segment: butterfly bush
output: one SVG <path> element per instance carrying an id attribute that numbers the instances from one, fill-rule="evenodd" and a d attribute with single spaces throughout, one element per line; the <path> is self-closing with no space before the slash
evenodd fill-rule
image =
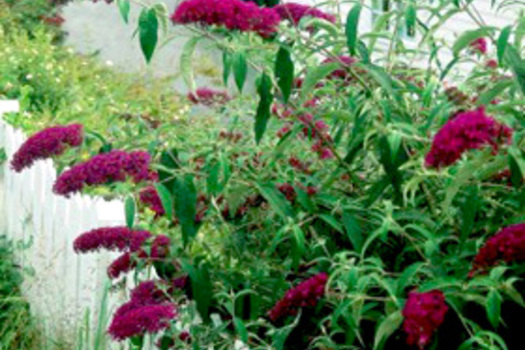
<path id="1" fill-rule="evenodd" d="M 520 223 L 503 228 L 493 236 L 489 238 L 474 258 L 473 264 L 470 276 L 472 276 L 477 272 L 486 270 L 491 267 L 503 262 L 506 263 L 521 262 L 525 261 L 525 223 Z"/>
<path id="2" fill-rule="evenodd" d="M 140 191 L 139 196 L 140 201 L 150 208 L 154 212 L 156 217 L 164 216 L 165 211 L 158 193 L 154 186 L 149 186 Z"/>
<path id="3" fill-rule="evenodd" d="M 421 350 L 425 348 L 430 342 L 433 334 L 439 327 L 443 323 L 448 310 L 443 293 L 439 290 L 428 291 L 423 293 L 413 292 L 409 293 L 405 306 L 402 312 L 404 318 L 403 329 L 407 336 L 407 344 L 416 346 Z"/>
<path id="4" fill-rule="evenodd" d="M 241 0 L 184 0 L 176 9 L 170 19 L 176 24 L 199 24 L 205 26 L 215 25 L 224 27 L 230 30 L 237 30 L 241 32 L 254 32 L 265 38 L 269 37 L 275 34 L 280 21 L 280 15 L 272 8 L 261 8 L 251 2 L 245 2 Z"/>
<path id="5" fill-rule="evenodd" d="M 345 55 L 334 57 L 329 57 L 322 61 L 322 64 L 338 63 L 343 67 L 337 69 L 330 73 L 329 78 L 334 79 L 348 80 L 352 79 L 352 76 L 348 69 L 354 65 L 357 61 L 357 59 L 353 57 Z"/>
<path id="6" fill-rule="evenodd" d="M 216 90 L 209 88 L 199 88 L 192 92 L 188 93 L 187 97 L 192 103 L 212 107 L 212 106 L 223 105 L 231 99 L 226 91 L 222 91 Z"/>
<path id="7" fill-rule="evenodd" d="M 73 245 L 75 252 L 82 253 L 94 252 L 103 249 L 110 251 L 123 251 L 127 250 L 132 251 L 137 251 L 146 240 L 152 236 L 150 232 L 138 230 L 132 230 L 126 227 L 102 227 L 83 233 L 74 240 Z"/>
<path id="8" fill-rule="evenodd" d="M 151 179 L 153 175 L 149 168 L 151 157 L 147 152 L 141 151 L 128 152 L 120 150 L 113 150 L 112 152 L 99 154 L 84 162 L 76 165 L 62 173 L 57 179 L 53 187 L 54 193 L 67 197 L 74 193 L 82 191 L 85 185 L 101 185 L 113 182 L 122 182 L 130 178 L 136 183 Z"/>
<path id="9" fill-rule="evenodd" d="M 80 235 L 73 245 L 78 254 L 104 250 L 118 253 L 106 270 L 115 287 L 124 286 L 128 272 L 138 284 L 127 301 L 116 310 L 108 331 L 114 340 L 130 340 L 127 347 L 148 340 L 159 348 L 236 348 L 240 342 L 256 349 L 275 345 L 283 350 L 325 348 L 336 350 L 355 348 L 411 349 L 461 348 L 470 343 L 489 348 L 500 335 L 510 349 L 523 347 L 512 343 L 514 334 L 519 338 L 525 311 L 513 302 L 520 301 L 525 260 L 525 224 L 507 226 L 494 233 L 502 222 L 521 222 L 523 198 L 522 109 L 519 99 L 524 90 L 519 74 L 520 37 L 510 23 L 504 65 L 489 52 L 489 42 L 505 33 L 493 27 L 489 37 L 449 45 L 433 35 L 441 24 L 404 21 L 409 9 L 417 18 L 429 5 L 415 2 L 388 10 L 397 19 L 369 32 L 362 32 L 361 4 L 355 4 L 350 16 L 342 5 L 336 18 L 321 8 L 273 0 L 181 0 L 170 18 L 174 25 L 192 25 L 190 47 L 200 38 L 224 55 L 224 90 L 202 87 L 185 96 L 191 103 L 209 106 L 206 118 L 158 118 L 153 111 L 146 121 L 156 129 L 133 128 L 133 118 L 118 119 L 126 125 L 114 140 L 115 144 L 147 145 L 151 153 L 115 151 L 98 155 L 65 171 L 53 186 L 56 194 L 68 196 L 92 185 L 109 185 L 122 181 L 135 181 L 130 194 L 158 218 L 166 213 L 154 184 L 161 178 L 174 205 L 168 219 L 152 220 L 141 214 L 136 218 L 136 227 L 146 227 L 152 232 L 124 227 L 99 228 Z M 162 21 L 160 7 L 148 4 L 142 10 L 158 17 L 140 16 L 139 29 L 142 44 L 156 44 L 166 31 L 149 32 Z M 247 87 L 233 103 L 226 89 L 233 81 L 267 81 L 252 92 Z M 405 48 L 403 35 L 382 35 L 402 28 L 426 35 L 419 47 Z M 492 150 L 474 170 L 467 152 L 481 149 Z M 442 10 L 463 11 L 446 2 L 437 7 L 435 19 L 441 18 Z M 465 162 L 446 171 L 422 171 L 421 166 L 438 169 L 456 164 L 463 157 Z M 305 17 L 322 19 L 311 21 L 306 32 L 296 28 Z M 455 59 L 443 63 L 440 57 L 449 49 Z M 513 267 L 486 273 L 501 263 Z M 477 108 L 482 100 L 493 100 L 486 108 Z M 375 45 L 378 36 L 391 43 Z M 344 4 L 336 0 L 330 8 Z M 487 308 L 476 305 L 485 300 Z M 162 176 L 150 171 L 158 168 Z"/>
<path id="10" fill-rule="evenodd" d="M 108 227 L 98 228 L 84 233 L 80 235 L 74 240 L 73 245 L 74 251 L 78 253 L 86 253 L 99 251 L 103 249 L 109 251 L 117 251 L 123 253 L 110 264 L 107 270 L 109 278 L 115 279 L 124 274 L 134 269 L 137 265 L 137 260 L 152 261 L 161 260 L 169 254 L 169 248 L 171 241 L 166 235 L 159 235 L 153 236 L 150 232 L 141 230 L 133 230 L 126 227 L 119 227 Z M 149 254 L 145 251 L 146 242 L 153 237 Z"/>
<path id="11" fill-rule="evenodd" d="M 15 172 L 20 172 L 24 169 L 31 167 L 37 160 L 41 160 L 60 155 L 69 147 L 77 147 L 81 145 L 83 141 L 83 126 L 79 124 L 72 124 L 70 125 L 58 126 L 50 127 L 38 132 L 27 139 L 13 156 L 11 163 L 11 167 Z"/>
<path id="12" fill-rule="evenodd" d="M 284 4 L 278 5 L 274 7 L 275 10 L 283 20 L 287 20 L 291 21 L 294 25 L 298 25 L 301 19 L 305 17 L 311 17 L 323 19 L 330 22 L 335 23 L 337 19 L 332 15 L 328 14 L 320 10 L 313 7 L 296 3 L 291 2 Z"/>
<path id="13" fill-rule="evenodd" d="M 109 327 L 108 332 L 115 340 L 121 341 L 133 337 L 147 333 L 156 333 L 170 326 L 170 321 L 174 319 L 177 315 L 177 308 L 156 285 L 154 281 L 145 281 L 138 285 L 131 293 L 131 297 L 129 301 L 118 308 L 115 313 Z"/>
<path id="14" fill-rule="evenodd" d="M 486 115 L 484 107 L 479 109 L 460 113 L 446 123 L 438 132 L 434 137 L 430 152 L 425 156 L 425 166 L 437 168 L 451 165 L 460 159 L 463 153 L 469 150 L 478 149 L 487 145 L 493 148 L 494 152 L 497 152 L 500 144 L 505 143 L 510 143 L 513 131 L 508 127 L 498 122 L 491 117 Z"/>
<path id="15" fill-rule="evenodd" d="M 488 49 L 488 44 L 486 39 L 484 38 L 479 38 L 473 41 L 469 44 L 472 51 L 483 55 L 487 53 Z"/>
<path id="16" fill-rule="evenodd" d="M 161 261 L 168 256 L 171 243 L 169 237 L 162 235 L 156 235 L 147 251 L 144 244 L 138 249 L 126 251 L 118 257 L 108 266 L 107 271 L 108 276 L 112 279 L 116 279 L 125 274 L 135 269 L 139 261 L 146 263 L 152 263 L 156 261 Z"/>
<path id="17" fill-rule="evenodd" d="M 269 319 L 275 322 L 276 321 L 283 318 L 296 315 L 299 309 L 306 307 L 315 307 L 320 299 L 325 295 L 325 287 L 329 276 L 325 273 L 320 273 L 302 282 L 293 288 L 287 291 L 284 297 L 276 303 L 274 307 L 268 312 Z"/>

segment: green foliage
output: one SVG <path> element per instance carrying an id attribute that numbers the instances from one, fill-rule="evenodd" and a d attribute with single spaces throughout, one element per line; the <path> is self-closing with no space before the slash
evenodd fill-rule
<path id="1" fill-rule="evenodd" d="M 179 104 L 125 87 L 128 78 L 90 64 L 62 85 L 52 73 L 55 64 L 70 72 L 80 58 L 57 48 L 37 47 L 51 68 L 45 71 L 23 47 L 39 44 L 19 34 L 9 34 L 10 45 L 0 44 L 0 57 L 9 62 L 8 47 L 16 47 L 18 65 L 0 63 L 2 94 L 21 99 L 26 109 L 40 117 L 11 120 L 31 131 L 58 121 L 83 121 L 97 147 L 146 148 L 151 152 L 160 179 L 155 185 L 167 215 L 154 217 L 137 202 L 137 211 L 127 202 L 128 223 L 168 235 L 172 241 L 169 256 L 162 263 L 137 266 L 136 280 L 147 279 L 155 268 L 161 278 L 188 275 L 189 287 L 171 296 L 179 306 L 179 318 L 163 335 L 174 340 L 179 349 L 204 348 L 233 349 L 247 345 L 251 349 L 401 349 L 406 347 L 402 311 L 409 292 L 443 291 L 449 310 L 441 330 L 432 335 L 430 349 L 475 348 L 502 349 L 516 341 L 512 334 L 522 320 L 509 313 L 509 309 L 525 315 L 522 291 L 523 261 L 494 267 L 485 273 L 469 275 L 473 260 L 482 245 L 501 228 L 525 219 L 523 115 L 524 68 L 522 46 L 508 39 L 518 36 L 519 23 L 502 29 L 482 25 L 460 35 L 453 43 L 443 42 L 436 33 L 458 14 L 471 15 L 470 5 L 458 1 L 418 2 L 409 0 L 392 6 L 385 2 L 372 31 L 357 32 L 362 4 L 353 5 L 349 14 L 333 23 L 305 17 L 296 28 L 282 22 L 278 38 L 263 38 L 218 27 L 194 27 L 181 56 L 181 75 L 190 89 L 195 90 L 193 52 L 198 41 L 206 39 L 207 46 L 222 52 L 224 86 L 231 75 L 239 92 L 230 102 L 199 111 L 198 116 L 181 115 L 180 122 L 170 119 Z M 497 150 L 474 146 L 453 164 L 436 169 L 424 165 L 435 133 L 457 114 L 481 106 L 499 122 L 515 129 L 511 146 L 503 142 Z M 328 272 L 329 280 L 322 300 L 276 321 L 269 321 L 268 312 L 289 288 L 320 272 Z M 158 128 L 118 120 L 117 113 L 135 108 L 136 114 L 151 110 Z M 153 53 L 160 35 L 155 21 L 140 39 L 148 61 Z M 487 53 L 477 53 L 470 43 L 485 37 L 492 45 Z M 189 329 L 192 341 L 183 342 L 176 336 L 181 329 Z M 402 34 L 415 34 L 418 44 L 410 49 Z M 113 188 L 107 190 L 133 195 L 137 187 Z M 248 93 L 253 71 L 257 74 L 255 93 Z M 60 161 L 69 164 L 86 156 L 77 154 Z M 96 110 L 82 103 L 86 97 L 98 102 Z M 486 66 L 488 59 L 499 58 L 499 67 Z M 360 56 L 357 62 L 346 63 L 344 55 Z M 171 276 L 157 267 L 162 264 L 173 268 Z M 38 81 L 26 78 L 28 73 L 43 75 Z M 162 22 L 158 10 L 150 20 Z M 66 120 L 64 106 L 73 111 Z M 442 50 L 448 54 L 447 62 L 442 62 Z M 153 7 L 143 9 L 143 19 Z M 75 105 L 85 108 L 75 114 Z M 44 40 L 48 34 L 36 32 Z"/>

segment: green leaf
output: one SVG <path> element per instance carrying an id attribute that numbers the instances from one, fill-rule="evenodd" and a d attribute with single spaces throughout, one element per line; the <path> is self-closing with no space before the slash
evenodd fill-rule
<path id="1" fill-rule="evenodd" d="M 392 80 L 385 70 L 381 67 L 371 64 L 360 64 L 366 68 L 368 73 L 385 91 L 387 95 L 392 97 L 399 101 L 400 97 L 394 89 L 392 82 Z"/>
<path id="2" fill-rule="evenodd" d="M 486 36 L 494 31 L 495 27 L 485 26 L 474 30 L 470 30 L 465 32 L 457 39 L 452 48 L 453 54 L 457 57 L 461 51 L 467 47 L 475 40 Z"/>
<path id="3" fill-rule="evenodd" d="M 128 228 L 133 229 L 136 212 L 136 204 L 133 196 L 129 195 L 131 196 L 127 196 L 127 197 L 124 204 L 125 204 L 125 214 L 126 224 Z"/>
<path id="4" fill-rule="evenodd" d="M 355 250 L 358 252 L 362 250 L 363 240 L 362 230 L 360 225 L 357 219 L 354 215 L 347 211 L 343 211 L 342 218 L 346 233 Z"/>
<path id="5" fill-rule="evenodd" d="M 525 161 L 521 150 L 514 146 L 509 148 L 508 153 L 509 167 L 511 171 L 511 179 L 512 185 L 516 188 L 521 187 L 525 174 Z"/>
<path id="6" fill-rule="evenodd" d="M 247 63 L 245 53 L 241 51 L 234 53 L 232 57 L 232 66 L 234 75 L 234 79 L 238 90 L 242 93 L 243 88 L 247 75 Z"/>
<path id="7" fill-rule="evenodd" d="M 513 85 L 513 81 L 505 80 L 498 83 L 493 87 L 489 90 L 485 91 L 482 95 L 480 95 L 475 104 L 479 106 L 483 105 L 487 105 L 491 103 L 498 95 L 502 94 L 505 90 Z"/>
<path id="8" fill-rule="evenodd" d="M 173 148 L 173 149 L 162 151 L 160 158 L 160 162 L 161 168 L 158 169 L 159 178 L 159 182 L 163 183 L 171 192 L 176 181 L 175 174 L 175 170 L 180 168 L 180 162 L 178 158 L 178 153 L 177 149 Z"/>
<path id="9" fill-rule="evenodd" d="M 495 328 L 497 328 L 500 322 L 501 318 L 501 303 L 502 299 L 500 293 L 495 289 L 491 289 L 489 292 L 487 297 L 486 310 L 488 318 L 491 324 Z"/>
<path id="10" fill-rule="evenodd" d="M 398 295 L 402 295 L 406 287 L 411 286 L 412 284 L 412 280 L 414 277 L 424 265 L 425 264 L 421 262 L 417 262 L 404 269 L 403 273 L 401 275 L 398 280 L 397 287 L 397 293 Z"/>
<path id="11" fill-rule="evenodd" d="M 193 264 L 189 261 L 185 259 L 182 259 L 181 264 L 182 270 L 188 274 L 190 282 L 193 298 L 197 305 L 197 309 L 201 318 L 206 322 L 210 321 L 209 311 L 213 294 L 213 286 L 211 277 L 209 271 L 209 264 L 204 262 L 196 262 Z"/>
<path id="12" fill-rule="evenodd" d="M 460 168 L 457 172 L 454 177 L 449 183 L 446 189 L 445 195 L 445 199 L 443 203 L 443 212 L 448 215 L 450 214 L 450 207 L 454 198 L 460 190 L 474 175 L 476 171 L 480 169 L 483 165 L 487 163 L 487 154 L 482 152 L 481 152 L 476 155 L 475 159 L 463 163 Z"/>
<path id="13" fill-rule="evenodd" d="M 513 26 L 508 26 L 501 30 L 501 31 L 499 36 L 497 40 L 497 55 L 498 61 L 501 66 L 504 62 L 505 52 L 508 44 L 508 40 L 511 33 L 512 27 Z"/>
<path id="14" fill-rule="evenodd" d="M 337 231 L 341 233 L 343 233 L 343 228 L 341 224 L 337 221 L 337 219 L 330 215 L 326 214 L 321 214 L 320 213 L 319 218 L 325 222 Z"/>
<path id="15" fill-rule="evenodd" d="M 239 318 L 235 316 L 233 322 L 234 320 L 235 329 L 240 338 L 244 343 L 248 343 L 248 332 L 246 327 L 243 321 Z"/>
<path id="16" fill-rule="evenodd" d="M 175 183 L 174 189 L 175 197 L 175 211 L 180 222 L 184 245 L 187 245 L 191 239 L 195 237 L 197 233 L 197 228 L 195 224 L 197 193 L 193 180 L 193 176 L 189 174 L 184 177 L 179 177 Z"/>
<path id="17" fill-rule="evenodd" d="M 464 244 L 473 230 L 475 222 L 475 218 L 478 210 L 480 200 L 479 197 L 479 191 L 477 185 L 467 187 L 467 195 L 465 199 L 465 202 L 461 209 L 461 220 L 460 243 L 458 248 L 460 252 Z"/>
<path id="18" fill-rule="evenodd" d="M 229 77 L 231 73 L 232 61 L 231 53 L 230 55 L 227 51 L 223 51 L 223 82 L 225 86 L 227 86 Z"/>
<path id="19" fill-rule="evenodd" d="M 278 85 L 283 95 L 284 102 L 287 103 L 291 94 L 292 89 L 293 85 L 294 75 L 294 64 L 291 58 L 291 55 L 289 50 L 282 45 L 278 50 L 275 62 L 275 66 L 274 70 Z"/>
<path id="20" fill-rule="evenodd" d="M 300 205 L 306 210 L 311 213 L 313 213 L 316 211 L 316 207 L 314 203 L 308 194 L 303 189 L 298 186 L 293 187 L 295 188 L 297 195 L 297 199 Z"/>
<path id="21" fill-rule="evenodd" d="M 172 195 L 170 191 L 167 187 L 160 183 L 156 183 L 154 186 L 158 194 L 162 204 L 164 210 L 168 219 L 171 221 L 173 217 L 173 200 Z"/>
<path id="22" fill-rule="evenodd" d="M 513 72 L 517 82 L 523 94 L 525 95 L 525 61 L 521 58 L 519 53 L 517 49 L 513 46 L 509 45 L 506 50 L 505 55 L 505 60 L 511 68 Z"/>
<path id="23" fill-rule="evenodd" d="M 197 44 L 201 37 L 193 37 L 187 41 L 184 46 L 180 58 L 180 69 L 182 77 L 187 87 L 190 91 L 194 91 L 196 87 L 195 86 L 193 66 L 193 55 Z"/>
<path id="24" fill-rule="evenodd" d="M 275 210 L 277 214 L 284 218 L 289 217 L 293 217 L 294 213 L 292 208 L 282 193 L 277 190 L 273 184 L 262 184 L 258 183 L 257 186 L 260 192 L 266 199 L 269 203 L 273 210 Z"/>
<path id="25" fill-rule="evenodd" d="M 397 311 L 392 313 L 381 322 L 377 330 L 375 335 L 374 346 L 374 350 L 379 350 L 383 348 L 386 341 L 400 326 L 403 320 L 403 317 L 401 311 Z"/>
<path id="26" fill-rule="evenodd" d="M 297 225 L 293 225 L 292 230 L 294 240 L 293 241 L 294 243 L 292 251 L 292 268 L 295 269 L 298 267 L 300 260 L 304 253 L 305 249 L 305 235 L 302 229 Z"/>
<path id="27" fill-rule="evenodd" d="M 415 3 L 411 1 L 408 5 L 405 12 L 405 16 L 407 33 L 411 33 L 415 30 L 415 26 L 417 21 L 417 11 Z"/>
<path id="28" fill-rule="evenodd" d="M 271 105 L 273 100 L 273 96 L 271 92 L 272 85 L 271 79 L 267 74 L 263 74 L 259 80 L 258 93 L 260 98 L 256 113 L 255 120 L 254 128 L 255 136 L 256 143 L 259 143 L 263 136 L 266 130 L 267 124 L 270 118 L 271 114 Z"/>
<path id="29" fill-rule="evenodd" d="M 128 24 L 129 22 L 130 5 L 130 1 L 128 0 L 118 0 L 117 3 L 121 16 L 125 23 Z"/>
<path id="30" fill-rule="evenodd" d="M 363 41 L 359 40 L 357 44 L 357 51 L 358 51 L 361 58 L 361 61 L 364 63 L 370 63 L 370 55 L 368 49 L 366 45 Z"/>
<path id="31" fill-rule="evenodd" d="M 138 27 L 139 25 L 139 39 L 141 48 L 144 56 L 147 62 L 149 63 L 153 55 L 158 39 L 158 25 L 159 25 L 156 13 L 154 9 L 148 9 L 144 8 L 141 12 L 139 18 Z"/>
<path id="32" fill-rule="evenodd" d="M 361 3 L 358 3 L 349 11 L 346 22 L 345 31 L 347 42 L 348 47 L 351 54 L 354 55 L 356 54 L 357 39 L 359 19 L 362 7 Z"/>
<path id="33" fill-rule="evenodd" d="M 216 161 L 210 165 L 208 171 L 208 176 L 206 180 L 207 182 L 207 188 L 208 194 L 213 195 L 215 195 L 220 192 L 221 189 L 219 185 L 219 175 L 221 168 L 221 164 Z"/>
<path id="34" fill-rule="evenodd" d="M 336 62 L 332 62 L 334 63 L 323 64 L 317 67 L 314 67 L 308 71 L 303 82 L 301 89 L 301 98 L 303 99 L 308 96 L 308 95 L 318 82 L 337 69 L 340 68 L 340 64 Z"/>
<path id="35" fill-rule="evenodd" d="M 277 328 L 272 330 L 270 334 L 272 338 L 272 349 L 279 350 L 284 350 L 284 347 L 286 340 L 292 331 L 298 324 L 301 317 L 301 312 L 299 312 L 294 321 L 294 322 L 281 328 Z"/>

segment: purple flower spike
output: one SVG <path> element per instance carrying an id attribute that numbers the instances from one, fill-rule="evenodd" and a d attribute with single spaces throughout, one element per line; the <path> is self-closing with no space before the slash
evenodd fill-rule
<path id="1" fill-rule="evenodd" d="M 284 297 L 280 300 L 277 303 L 268 313 L 269 317 L 273 322 L 284 317 L 296 315 L 299 309 L 305 307 L 315 307 L 322 296 L 324 296 L 326 284 L 329 276 L 325 273 L 320 273 L 304 281 L 295 287 L 287 291 Z"/>
<path id="2" fill-rule="evenodd" d="M 78 164 L 61 174 L 56 181 L 53 187 L 54 193 L 67 197 L 74 193 L 81 191 L 85 185 L 100 185 L 113 182 L 119 182 L 126 181 L 127 178 L 131 178 L 136 183 L 143 181 L 152 179 L 153 174 L 149 168 L 151 157 L 147 152 L 141 151 L 127 152 L 120 150 L 115 150 L 108 153 L 104 153 L 96 155 L 85 162 Z"/>
<path id="3" fill-rule="evenodd" d="M 254 32 L 265 38 L 270 37 L 276 33 L 278 25 L 281 19 L 278 13 L 273 8 L 261 8 L 251 2 L 245 2 L 241 0 L 184 0 L 176 9 L 171 18 L 174 23 L 179 24 L 188 24 L 193 23 L 208 26 L 212 25 L 225 27 L 230 30 L 237 30 L 241 32 Z"/>
<path id="4" fill-rule="evenodd" d="M 403 329 L 407 334 L 407 345 L 416 345 L 419 349 L 423 350 L 429 343 L 433 334 L 443 322 L 449 307 L 445 304 L 445 298 L 442 292 L 438 290 L 435 290 L 423 293 L 411 292 L 409 295 L 402 313 L 405 319 L 403 325 Z"/>
<path id="5" fill-rule="evenodd" d="M 452 119 L 447 122 L 438 132 L 434 138 L 430 152 L 426 155 L 425 162 L 427 167 L 438 168 L 442 166 L 448 166 L 454 163 L 461 158 L 462 154 L 468 150 L 474 149 L 478 149 L 486 145 L 492 146 L 494 152 L 498 151 L 499 144 L 506 142 L 510 144 L 513 130 L 506 126 L 499 123 L 495 120 L 485 114 L 484 107 L 479 109 L 460 113 Z"/>
<path id="6" fill-rule="evenodd" d="M 79 124 L 72 124 L 72 125 L 49 127 L 33 135 L 23 143 L 19 150 L 15 153 L 11 162 L 11 168 L 17 172 L 21 172 L 23 169 L 31 167 L 35 161 L 45 159 L 62 154 L 67 148 L 67 146 L 74 147 L 80 146 L 83 141 L 83 126 Z"/>
<path id="7" fill-rule="evenodd" d="M 274 7 L 274 8 L 283 20 L 287 20 L 291 21 L 293 25 L 298 25 L 300 21 L 303 17 L 313 17 L 323 19 L 328 21 L 334 23 L 336 22 L 336 18 L 332 15 L 325 13 L 322 11 L 313 7 L 296 3 L 287 3 L 285 4 L 278 5 Z"/>

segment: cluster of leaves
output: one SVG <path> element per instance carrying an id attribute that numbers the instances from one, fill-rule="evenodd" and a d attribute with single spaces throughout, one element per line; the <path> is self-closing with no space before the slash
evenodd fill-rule
<path id="1" fill-rule="evenodd" d="M 251 349 L 287 349 L 408 348 L 401 328 L 403 306 L 409 291 L 443 290 L 451 310 L 433 343 L 438 349 L 477 348 L 504 349 L 517 343 L 516 330 L 524 303 L 519 288 L 519 266 L 497 267 L 490 274 L 467 278 L 473 256 L 486 239 L 504 226 L 523 221 L 523 131 L 524 64 L 521 54 L 524 20 L 502 29 L 482 26 L 462 35 L 450 46 L 433 36 L 451 17 L 460 13 L 475 16 L 474 2 L 416 3 L 409 1 L 395 9 L 386 9 L 369 33 L 356 32 L 364 7 L 357 2 L 338 25 L 307 17 L 295 28 L 282 23 L 278 35 L 269 39 L 207 27 L 190 27 L 196 36 L 187 42 L 180 62 L 189 88 L 194 89 L 190 56 L 201 38 L 211 39 L 224 54 L 224 85 L 232 76 L 241 96 L 215 112 L 229 122 L 228 130 L 246 135 L 241 141 L 232 142 L 218 137 L 208 144 L 187 144 L 175 150 L 165 150 L 160 160 L 161 174 L 157 188 L 166 212 L 164 219 L 144 215 L 140 224 L 173 237 L 172 258 L 180 262 L 182 271 L 190 275 L 191 287 L 185 298 L 177 300 L 181 306 L 180 320 L 191 332 L 191 347 L 223 349 L 239 346 Z M 496 155 L 485 149 L 473 151 L 452 167 L 436 170 L 425 168 L 423 159 L 430 147 L 432 135 L 454 114 L 486 104 L 488 113 L 516 130 L 513 145 Z M 330 275 L 326 297 L 316 309 L 305 309 L 298 317 L 274 323 L 268 321 L 267 312 L 290 286 L 322 270 Z M 325 140 L 335 158 L 323 161 L 311 150 L 315 135 L 304 135 L 305 124 L 296 120 L 307 113 L 329 125 L 329 139 Z M 160 33 L 139 21 L 140 41 L 149 61 Z M 252 99 L 242 93 L 248 72 L 259 75 L 256 84 L 258 98 Z M 472 53 L 471 42 L 486 37 L 493 45 L 488 55 Z M 293 121 L 284 136 L 274 134 L 289 122 L 272 112 L 272 105 L 289 111 Z M 205 219 L 196 224 L 197 194 L 204 194 L 208 201 Z M 334 79 L 341 67 L 341 55 L 353 55 L 358 61 L 345 69 L 347 79 Z M 406 49 L 401 29 L 416 33 L 419 49 Z M 258 195 L 264 205 L 246 207 L 246 199 Z M 458 100 L 450 97 L 450 85 L 468 98 Z M 307 171 L 292 165 L 291 157 L 309 165 Z M 512 181 L 501 180 L 497 175 L 510 168 Z M 282 183 L 292 184 L 294 194 L 280 190 Z M 304 189 L 307 185 L 316 188 L 316 195 L 308 196 Z M 448 63 L 437 53 L 446 50 L 450 53 Z M 176 338 L 176 326 L 164 334 Z M 254 127 L 242 129 L 251 118 Z M 170 225 L 176 216 L 179 226 Z M 516 41 L 508 41 L 512 32 Z"/>
<path id="2" fill-rule="evenodd" d="M 506 349 L 520 343 L 519 328 L 525 305 L 520 291 L 523 265 L 499 266 L 487 273 L 468 278 L 471 262 L 481 245 L 502 227 L 523 221 L 525 204 L 523 137 L 524 62 L 522 56 L 524 20 L 502 29 L 484 26 L 461 35 L 451 46 L 438 40 L 434 35 L 450 17 L 461 13 L 476 17 L 475 2 L 452 1 L 424 2 L 403 1 L 394 9 L 385 8 L 370 32 L 357 33 L 364 6 L 357 2 L 345 17 L 333 23 L 306 17 L 295 27 L 283 22 L 274 38 L 263 38 L 253 34 L 230 32 L 218 27 L 189 26 L 195 35 L 187 42 L 181 57 L 182 74 L 190 89 L 194 89 L 192 58 L 195 47 L 206 37 L 224 56 L 224 85 L 233 80 L 239 92 L 237 98 L 213 110 L 215 123 L 193 117 L 187 125 L 197 125 L 184 131 L 172 126 L 149 150 L 155 158 L 160 180 L 155 185 L 165 212 L 161 217 L 145 209 L 133 199 L 139 195 L 131 191 L 126 203 L 127 225 L 170 236 L 173 245 L 164 263 L 137 267 L 134 278 L 141 280 L 155 271 L 162 279 L 175 273 L 189 275 L 190 286 L 172 297 L 179 306 L 177 321 L 161 335 L 160 348 L 195 349 L 408 349 L 401 327 L 403 307 L 409 291 L 442 290 L 450 310 L 432 343 L 436 349 Z M 436 131 L 459 111 L 471 109 L 485 104 L 488 113 L 515 130 L 512 144 L 495 154 L 488 149 L 471 150 L 456 165 L 436 170 L 424 167 L 424 159 Z M 305 308 L 293 317 L 271 322 L 267 313 L 289 287 L 321 271 L 329 274 L 325 296 L 315 308 Z M 150 60 L 166 27 L 166 6 L 158 4 L 142 9 L 137 32 L 146 60 Z M 488 56 L 470 52 L 470 42 L 487 37 L 493 46 Z M 401 34 L 403 28 L 418 35 L 418 49 L 407 49 Z M 249 74 L 257 74 L 255 98 L 242 93 Z M 313 149 L 319 141 L 334 157 L 320 157 Z M 130 2 L 116 1 L 126 22 L 129 16 Z M 344 67 L 342 55 L 353 55 L 357 61 Z M 133 148 L 142 146 L 128 138 L 122 147 Z M 147 140 L 149 136 L 134 125 L 129 127 Z M 497 59 L 497 67 L 487 66 L 487 58 Z M 448 51 L 450 60 L 444 63 L 440 51 Z M 510 180 L 498 175 L 510 168 Z M 132 339 L 133 344 L 144 344 L 144 338 Z M 317 131 L 315 122 L 322 122 L 323 132 Z M 237 132 L 242 137 L 224 137 Z"/>

